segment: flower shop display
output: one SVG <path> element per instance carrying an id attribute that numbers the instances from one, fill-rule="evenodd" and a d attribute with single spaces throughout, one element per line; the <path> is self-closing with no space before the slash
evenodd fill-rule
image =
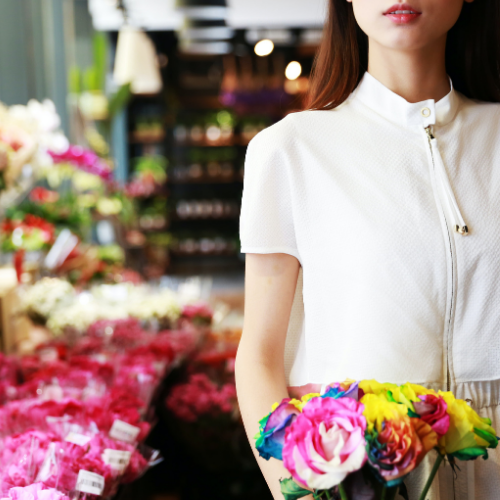
<path id="1" fill-rule="evenodd" d="M 309 393 L 299 400 L 288 398 L 274 405 L 271 412 L 260 421 L 255 445 L 260 455 L 266 459 L 275 458 L 281 461 L 292 477 L 281 481 L 281 490 L 286 500 L 296 499 L 312 494 L 315 499 L 349 498 L 352 482 L 348 479 L 357 473 L 356 481 L 379 499 L 393 499 L 397 493 L 407 498 L 404 480 L 422 461 L 431 450 L 437 450 L 437 459 L 419 500 L 424 500 L 441 463 L 446 459 L 455 467 L 455 460 L 472 460 L 480 457 L 488 459 L 487 449 L 497 447 L 498 439 L 489 419 L 482 418 L 463 400 L 456 399 L 451 392 L 435 391 L 410 383 L 399 386 L 394 384 L 382 384 L 371 379 L 359 382 L 349 381 L 331 384 L 320 393 Z"/>
<path id="2" fill-rule="evenodd" d="M 2 499 L 33 498 L 61 500 L 74 497 L 75 492 L 106 498 L 113 496 L 119 485 L 135 481 L 160 459 L 158 452 L 143 444 L 151 428 L 149 409 L 157 389 L 168 370 L 191 352 L 196 345 L 196 330 L 151 332 L 142 329 L 139 320 L 129 317 L 125 319 L 96 321 L 87 328 L 86 334 L 78 337 L 63 334 L 56 340 L 39 347 L 34 355 L 22 357 L 18 362 L 9 357 L 0 357 L 0 374 L 5 385 L 0 413 L 0 494 Z M 53 303 L 58 302 L 60 290 L 74 290 L 61 282 L 48 280 L 39 286 L 34 300 L 43 314 L 50 314 Z M 39 292 L 45 288 L 54 295 L 47 303 L 40 299 Z"/>

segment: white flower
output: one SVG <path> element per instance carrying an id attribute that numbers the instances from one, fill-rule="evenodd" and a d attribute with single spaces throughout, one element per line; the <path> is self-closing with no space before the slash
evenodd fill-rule
<path id="1" fill-rule="evenodd" d="M 63 307 L 53 312 L 47 323 L 47 327 L 56 335 L 60 335 L 67 329 L 72 329 L 83 334 L 96 321 L 104 319 L 124 319 L 128 317 L 128 312 L 125 307 L 111 306 L 93 301 L 83 302 L 78 300 L 67 307 Z"/>
<path id="2" fill-rule="evenodd" d="M 131 302 L 128 309 L 131 316 L 141 320 L 160 319 L 164 318 L 175 322 L 180 316 L 181 312 L 181 306 L 175 293 L 170 290 L 166 289 L 158 292 L 145 295 L 137 300 Z"/>
<path id="3" fill-rule="evenodd" d="M 21 311 L 29 315 L 35 315 L 46 319 L 57 309 L 72 302 L 75 296 L 75 292 L 73 286 L 65 280 L 54 278 L 44 278 L 35 284 L 27 289 L 25 293 L 21 296 Z"/>

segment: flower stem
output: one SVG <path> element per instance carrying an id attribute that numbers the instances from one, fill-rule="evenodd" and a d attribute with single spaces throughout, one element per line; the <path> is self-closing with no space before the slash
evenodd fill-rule
<path id="1" fill-rule="evenodd" d="M 429 477 L 421 494 L 419 498 L 419 500 L 425 500 L 426 496 L 429 491 L 433 481 L 442 462 L 444 458 L 444 456 L 439 453 L 438 452 L 438 456 L 429 476 Z"/>
<path id="2" fill-rule="evenodd" d="M 339 493 L 341 498 L 341 500 L 349 500 L 343 484 L 341 482 L 338 486 Z"/>
<path id="3" fill-rule="evenodd" d="M 381 500 L 386 500 L 386 496 L 387 488 L 386 484 L 384 484 L 383 487 L 381 494 Z"/>

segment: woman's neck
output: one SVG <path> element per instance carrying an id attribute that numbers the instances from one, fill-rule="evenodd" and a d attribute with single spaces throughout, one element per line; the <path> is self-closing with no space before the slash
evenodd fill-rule
<path id="1" fill-rule="evenodd" d="M 433 43 L 432 48 L 409 51 L 392 50 L 382 46 L 370 40 L 368 72 L 388 88 L 411 103 L 418 102 L 429 99 L 439 100 L 449 93 L 450 85 L 445 66 L 445 48 L 446 40 L 444 39 L 440 44 Z"/>

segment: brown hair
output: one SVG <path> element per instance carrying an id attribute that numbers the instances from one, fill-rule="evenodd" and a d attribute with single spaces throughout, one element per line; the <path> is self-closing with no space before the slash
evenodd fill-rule
<path id="1" fill-rule="evenodd" d="M 446 69 L 453 82 L 454 88 L 470 98 L 500 103 L 500 0 L 476 0 L 472 3 L 465 3 L 458 21 L 448 34 L 446 52 Z M 363 33 L 355 19 L 352 4 L 344 0 L 329 0 L 329 10 L 322 41 L 314 62 L 310 87 L 306 102 L 306 109 L 328 110 L 339 106 L 357 86 L 367 68 L 368 62 L 368 37 Z"/>

